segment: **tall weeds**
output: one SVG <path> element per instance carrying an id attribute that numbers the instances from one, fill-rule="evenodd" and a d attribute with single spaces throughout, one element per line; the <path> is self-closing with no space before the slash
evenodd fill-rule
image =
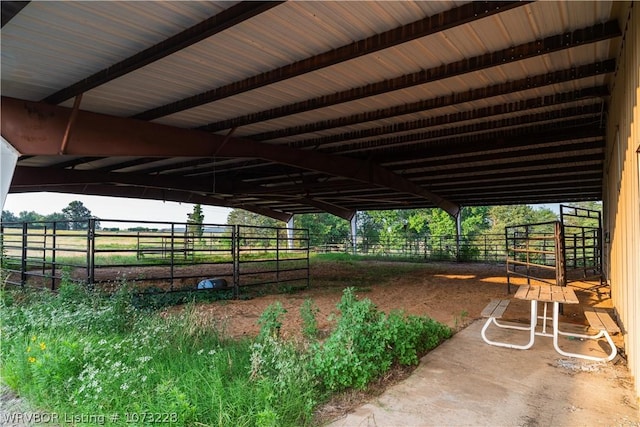
<path id="1" fill-rule="evenodd" d="M 417 355 L 447 337 L 446 328 L 426 318 L 408 318 L 400 314 L 386 315 L 377 311 L 368 300 L 358 301 L 352 288 L 346 291 L 338 307 L 342 313 L 336 329 L 323 343 L 317 339 L 316 309 L 310 301 L 304 305 L 307 345 L 282 340 L 278 333 L 285 311 L 279 303 L 268 308 L 260 318 L 261 333 L 252 340 L 228 340 L 222 333 L 223 329 L 201 314 L 193 304 L 188 304 L 179 314 L 169 315 L 134 309 L 126 289 L 108 297 L 65 282 L 57 295 L 50 292 L 1 292 L 0 303 L 2 312 L 0 370 L 4 382 L 40 409 L 61 414 L 93 414 L 106 416 L 110 425 L 145 425 L 152 416 L 176 426 L 210 425 L 215 426 L 302 426 L 311 424 L 314 408 L 327 397 L 327 392 L 348 387 L 362 387 L 394 363 L 417 363 Z"/>

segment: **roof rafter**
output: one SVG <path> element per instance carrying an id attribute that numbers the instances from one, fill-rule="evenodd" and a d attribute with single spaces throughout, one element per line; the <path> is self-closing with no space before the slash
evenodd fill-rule
<path id="1" fill-rule="evenodd" d="M 16 16 L 30 1 L 3 1 L 1 3 L 1 24 L 0 28 L 2 28 Z"/>
<path id="2" fill-rule="evenodd" d="M 392 29 L 329 51 L 321 53 L 267 72 L 174 102 L 136 114 L 133 118 L 144 120 L 151 120 L 172 114 L 254 89 L 258 88 L 355 58 L 372 53 L 441 31 L 445 30 L 530 3 L 529 1 L 517 2 L 483 1 L 485 2 L 471 2 L 426 18 Z"/>
<path id="3" fill-rule="evenodd" d="M 463 103 L 476 101 L 491 97 L 509 94 L 535 88 L 539 88 L 551 85 L 614 72 L 616 68 L 616 59 L 608 60 L 552 72 L 484 87 L 437 97 L 356 114 L 332 120 L 322 121 L 270 132 L 251 136 L 247 138 L 265 139 L 270 140 L 299 134 L 316 132 L 333 128 L 346 126 L 409 114 L 424 112 L 429 110 L 451 106 Z"/>
<path id="4" fill-rule="evenodd" d="M 512 114 L 537 108 L 556 106 L 592 98 L 602 98 L 609 95 L 608 86 L 597 86 L 548 96 L 531 98 L 525 100 L 486 107 L 465 111 L 424 118 L 418 120 L 396 123 L 384 126 L 348 132 L 317 138 L 313 138 L 291 142 L 289 145 L 296 148 L 307 147 L 317 148 L 329 144 L 370 137 L 374 137 L 388 134 L 445 125 L 487 118 L 499 115 Z"/>
<path id="5" fill-rule="evenodd" d="M 217 155 L 223 157 L 260 158 L 304 169 L 314 170 L 408 193 L 427 199 L 454 216 L 460 211 L 458 205 L 426 190 L 418 185 L 371 162 L 320 153 L 311 157 L 301 150 L 230 137 L 224 137 L 194 130 L 182 129 L 169 126 L 83 111 L 79 111 L 66 150 L 69 155 L 84 156 L 100 155 L 105 156 L 212 157 Z M 69 108 L 2 97 L 2 108 L 1 127 L 3 137 L 13 145 L 20 154 L 55 155 L 59 153 L 59 147 L 71 112 Z"/>
<path id="6" fill-rule="evenodd" d="M 469 73 L 551 53 L 621 36 L 621 32 L 617 21 L 610 21 L 605 23 L 527 43 L 514 47 L 462 60 L 421 71 L 323 96 L 239 117 L 212 123 L 199 127 L 198 129 L 214 132 L 300 113 L 368 97 L 382 94 Z M 266 132 L 266 135 L 260 134 L 249 136 L 253 139 L 273 139 L 277 137 Z M 292 136 L 282 132 L 282 136 Z"/>
<path id="7" fill-rule="evenodd" d="M 255 16 L 282 3 L 282 1 L 244 1 L 229 8 L 167 39 L 92 75 L 45 98 L 43 102 L 54 104 L 59 104 L 75 96 L 115 79 L 167 56 L 207 38 L 245 20 Z"/>

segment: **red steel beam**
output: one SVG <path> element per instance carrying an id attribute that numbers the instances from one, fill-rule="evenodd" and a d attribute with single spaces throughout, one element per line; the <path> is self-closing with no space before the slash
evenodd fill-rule
<path id="1" fill-rule="evenodd" d="M 351 179 L 419 196 L 430 201 L 454 216 L 460 211 L 458 205 L 430 192 L 410 181 L 371 162 L 316 152 L 316 153 L 236 138 L 230 138 L 205 132 L 83 111 L 79 110 L 74 129 L 67 146 L 67 155 L 80 156 L 200 157 L 230 157 L 259 158 L 296 167 Z M 58 155 L 59 143 L 63 136 L 70 113 L 68 108 L 6 97 L 2 97 L 1 131 L 3 137 L 13 145 L 21 155 Z"/>

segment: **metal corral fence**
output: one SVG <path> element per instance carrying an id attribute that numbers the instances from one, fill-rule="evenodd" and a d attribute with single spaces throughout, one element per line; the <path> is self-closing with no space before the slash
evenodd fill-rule
<path id="1" fill-rule="evenodd" d="M 487 234 L 470 237 L 466 236 L 426 236 L 417 238 L 413 237 L 396 237 L 373 240 L 360 237 L 356 237 L 356 245 L 351 239 L 333 240 L 326 240 L 321 236 L 311 235 L 312 250 L 319 253 L 336 252 L 353 253 L 361 255 L 367 255 L 411 258 L 436 261 L 450 261 L 503 263 L 506 255 L 504 234 Z"/>
<path id="2" fill-rule="evenodd" d="M 558 221 L 547 222 L 519 225 L 505 227 L 505 239 L 507 247 L 506 267 L 507 273 L 508 292 L 510 292 L 511 276 L 517 276 L 526 277 L 528 285 L 532 280 L 555 285 L 566 285 L 563 249 L 563 233 L 562 224 Z"/>
<path id="3" fill-rule="evenodd" d="M 596 277 L 603 283 L 602 262 L 603 245 L 601 212 L 577 207 L 561 205 L 560 214 L 564 229 L 565 251 L 565 266 L 569 277 L 576 277 L 581 274 L 583 278 Z"/>
<path id="4" fill-rule="evenodd" d="M 134 283 L 140 291 L 172 291 L 218 289 L 233 290 L 236 296 L 241 287 L 282 283 L 292 286 L 309 286 L 309 230 L 236 225 L 203 224 L 197 226 L 185 223 L 91 219 L 84 221 L 0 223 L 0 247 L 2 254 L 2 266 L 8 284 L 22 286 L 44 286 L 56 289 L 63 277 L 93 286 L 116 286 L 123 281 Z"/>
<path id="5" fill-rule="evenodd" d="M 564 286 L 571 281 L 590 280 L 596 279 L 600 282 L 594 287 L 598 289 L 605 286 L 604 275 L 602 269 L 602 225 L 600 212 L 583 208 L 561 205 L 560 221 L 510 226 L 505 228 L 505 237 L 507 248 L 506 260 L 508 289 L 510 293 L 510 279 L 511 275 L 526 277 L 528 284 L 533 280 L 555 285 Z"/>

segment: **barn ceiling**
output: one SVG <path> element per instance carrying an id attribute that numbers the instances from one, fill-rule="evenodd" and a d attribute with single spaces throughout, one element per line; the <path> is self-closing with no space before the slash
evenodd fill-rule
<path id="1" fill-rule="evenodd" d="M 481 2 L 431 1 L 146 2 L 142 1 L 2 2 L 1 40 L 2 136 L 21 153 L 9 192 L 47 191 L 168 200 L 242 208 L 285 220 L 295 213 L 328 212 L 349 219 L 356 210 L 440 207 L 455 216 L 461 206 L 601 200 L 607 110 L 627 3 L 604 1 Z"/>

